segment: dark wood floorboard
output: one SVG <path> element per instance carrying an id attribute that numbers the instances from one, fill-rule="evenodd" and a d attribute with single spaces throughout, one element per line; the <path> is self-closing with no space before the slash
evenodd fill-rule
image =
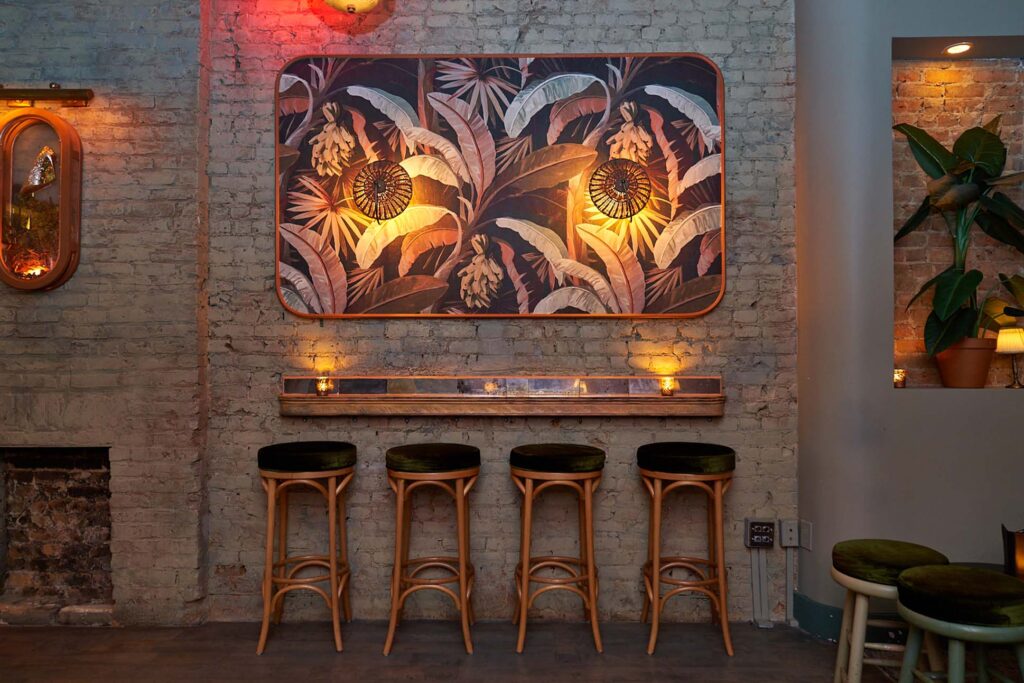
<path id="1" fill-rule="evenodd" d="M 589 630 L 583 623 L 531 623 L 524 655 L 514 654 L 516 630 L 506 622 L 478 623 L 474 628 L 475 655 L 465 655 L 457 623 L 419 621 L 402 623 L 391 657 L 380 654 L 387 625 L 370 621 L 344 625 L 345 653 L 334 653 L 327 624 L 286 624 L 273 628 L 266 653 L 256 657 L 257 624 L 210 624 L 193 628 L 137 628 L 117 629 L 0 627 L 0 680 L 4 683 L 38 682 L 193 681 L 438 681 L 535 681 L 539 683 L 590 682 L 691 681 L 705 683 L 822 683 L 830 680 L 835 647 L 783 626 L 764 631 L 743 623 L 734 625 L 735 658 L 725 656 L 718 632 L 706 624 L 665 624 L 655 656 L 645 654 L 647 627 L 637 623 L 610 623 L 602 625 L 606 653 L 598 655 L 593 648 Z M 863 683 L 877 683 L 887 680 L 876 671 L 867 671 Z"/>

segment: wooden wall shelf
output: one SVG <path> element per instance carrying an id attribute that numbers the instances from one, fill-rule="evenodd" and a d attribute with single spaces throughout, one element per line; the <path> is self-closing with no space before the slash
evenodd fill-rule
<path id="1" fill-rule="evenodd" d="M 367 416 L 468 416 L 501 417 L 509 416 L 586 417 L 715 417 L 724 415 L 725 398 L 720 377 L 677 377 L 678 389 L 670 396 L 661 396 L 658 387 L 659 377 L 631 377 L 536 378 L 416 377 L 330 378 L 334 385 L 330 395 L 316 396 L 314 377 L 285 377 L 285 391 L 279 395 L 280 415 L 296 417 Z"/>

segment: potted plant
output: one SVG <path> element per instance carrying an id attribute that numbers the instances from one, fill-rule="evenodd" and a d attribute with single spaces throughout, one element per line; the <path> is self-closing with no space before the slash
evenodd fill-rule
<path id="1" fill-rule="evenodd" d="M 895 235 L 896 242 L 918 228 L 933 214 L 939 214 L 945 222 L 953 244 L 953 264 L 924 284 L 908 305 L 912 304 L 927 291 L 934 289 L 931 312 L 925 325 L 924 338 L 927 353 L 936 359 L 943 385 L 949 387 L 983 387 L 995 352 L 995 340 L 982 335 L 994 322 L 977 294 L 984 275 L 977 269 L 966 270 L 973 229 L 976 224 L 987 235 L 1024 253 L 1024 212 L 1000 188 L 1024 182 L 1024 172 L 1004 174 L 1007 149 L 999 135 L 999 116 L 981 127 L 972 127 L 961 134 L 950 151 L 922 129 L 903 123 L 893 128 L 905 136 L 915 159 L 929 178 L 926 195 L 918 208 Z"/>

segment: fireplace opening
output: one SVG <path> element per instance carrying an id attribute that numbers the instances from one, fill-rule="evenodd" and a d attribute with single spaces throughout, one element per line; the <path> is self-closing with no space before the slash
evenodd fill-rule
<path id="1" fill-rule="evenodd" d="M 9 623 L 109 623 L 113 595 L 110 543 L 111 526 L 109 449 L 100 447 L 78 448 L 47 448 L 0 448 L 0 512 L 3 521 L 0 536 L 0 620 Z"/>

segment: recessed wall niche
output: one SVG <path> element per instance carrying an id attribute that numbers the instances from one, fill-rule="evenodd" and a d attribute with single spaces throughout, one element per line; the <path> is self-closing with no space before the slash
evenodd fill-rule
<path id="1" fill-rule="evenodd" d="M 708 58 L 692 54 L 581 56 L 304 57 L 288 64 L 279 76 L 277 99 L 278 292 L 284 306 L 295 314 L 316 317 L 399 315 L 468 316 L 566 315 L 695 317 L 711 310 L 724 294 L 723 84 L 720 71 Z"/>
<path id="2" fill-rule="evenodd" d="M 893 40 L 892 101 L 892 124 L 908 124 L 925 132 L 951 153 L 960 135 L 973 127 L 983 127 L 998 116 L 998 135 L 1007 148 L 1003 174 L 1024 170 L 1024 37 L 938 37 L 934 38 L 901 38 Z M 942 382 L 935 363 L 926 350 L 925 331 L 932 308 L 932 288 L 911 303 L 921 287 L 954 264 L 954 249 L 948 226 L 938 211 L 932 211 L 917 228 L 894 243 L 894 367 L 907 369 L 907 387 L 938 387 Z M 1001 284 L 999 274 L 1010 276 L 1024 271 L 1023 241 L 1016 247 L 992 236 L 994 230 L 974 224 L 964 270 L 979 270 L 984 277 L 976 292 L 979 303 L 992 296 L 1010 302 L 1013 295 Z M 937 185 L 916 160 L 904 134 L 893 131 L 893 161 L 894 235 L 906 224 Z M 985 386 L 1001 389 L 1011 381 L 1011 358 L 996 354 Z M 1018 183 L 992 188 L 1019 206 L 1024 206 L 1024 184 Z M 964 40 L 971 42 L 972 49 L 958 57 L 944 55 L 943 47 Z M 982 321 L 980 333 L 994 340 L 999 324 Z"/>
<path id="3" fill-rule="evenodd" d="M 0 119 L 0 274 L 0 281 L 19 290 L 42 290 L 55 288 L 67 281 L 76 270 L 79 256 L 79 231 L 81 207 L 81 177 L 82 155 L 80 138 L 74 128 L 60 116 L 41 109 L 30 108 L 13 111 Z"/>

